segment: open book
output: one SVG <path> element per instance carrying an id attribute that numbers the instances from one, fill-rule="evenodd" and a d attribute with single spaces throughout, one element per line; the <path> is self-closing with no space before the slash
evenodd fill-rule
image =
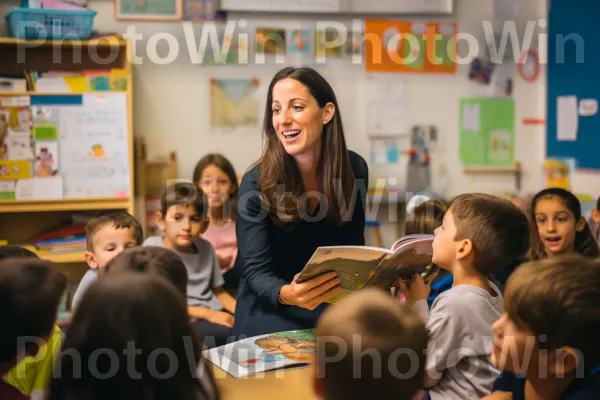
<path id="1" fill-rule="evenodd" d="M 339 246 L 319 247 L 301 272 L 297 282 L 301 283 L 328 272 L 335 271 L 340 279 L 341 292 L 328 301 L 331 304 L 346 294 L 367 287 L 376 287 L 386 290 L 398 286 L 398 280 L 406 279 L 417 273 L 422 274 L 431 265 L 432 255 L 432 246 L 434 235 L 407 235 L 396 241 L 391 249 L 362 246 Z"/>
<path id="2" fill-rule="evenodd" d="M 234 377 L 242 377 L 259 374 L 259 373 L 294 367 L 302 367 L 308 365 L 313 359 L 316 347 L 316 338 L 314 329 L 305 330 L 289 331 L 256 336 L 241 340 L 218 347 L 203 351 L 203 357 Z"/>

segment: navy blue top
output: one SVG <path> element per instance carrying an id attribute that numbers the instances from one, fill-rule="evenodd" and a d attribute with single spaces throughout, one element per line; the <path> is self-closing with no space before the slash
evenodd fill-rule
<path id="1" fill-rule="evenodd" d="M 600 375 L 596 374 L 585 379 L 577 379 L 571 383 L 561 395 L 560 400 L 595 400 L 600 399 Z M 493 388 L 493 392 L 499 391 L 510 392 L 513 396 L 513 400 L 525 400 L 525 389 L 526 379 L 522 377 L 509 372 L 503 372 L 497 379 Z"/>
<path id="2" fill-rule="evenodd" d="M 242 179 L 238 193 L 236 232 L 238 243 L 238 262 L 242 272 L 236 303 L 234 333 L 237 339 L 281 331 L 314 328 L 319 317 L 327 305 L 322 304 L 313 310 L 279 304 L 278 297 L 281 287 L 291 282 L 296 274 L 300 272 L 319 246 L 348 245 L 364 245 L 365 208 L 368 184 L 368 167 L 364 159 L 350 150 L 349 157 L 355 180 L 354 193 L 357 193 L 352 218 L 344 227 L 333 226 L 315 213 L 314 220 L 310 221 L 306 218 L 300 222 L 291 230 L 280 226 L 276 226 L 259 199 L 258 165 L 248 171 Z"/>

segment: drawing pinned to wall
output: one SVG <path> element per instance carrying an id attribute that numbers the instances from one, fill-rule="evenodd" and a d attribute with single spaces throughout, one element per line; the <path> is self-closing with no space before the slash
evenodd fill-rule
<path id="1" fill-rule="evenodd" d="M 572 181 L 572 176 L 576 166 L 576 160 L 572 158 L 554 158 L 545 160 L 544 165 L 544 183 L 547 188 L 560 188 L 570 190 L 570 186 Z"/>
<path id="2" fill-rule="evenodd" d="M 485 60 L 481 58 L 474 58 L 470 66 L 468 78 L 471 81 L 481 84 L 485 85 L 489 85 L 492 79 L 492 73 L 493 75 L 495 65 L 489 60 Z"/>
<path id="3" fill-rule="evenodd" d="M 366 81 L 366 96 L 367 124 L 366 131 L 369 136 L 395 136 L 407 134 L 407 129 L 405 111 L 406 107 L 405 88 L 405 84 L 403 81 L 383 79 L 378 79 L 372 77 Z"/>
<path id="4" fill-rule="evenodd" d="M 459 155 L 461 163 L 465 166 L 513 166 L 515 142 L 514 138 L 515 110 L 514 100 L 505 98 L 466 98 L 460 100 L 459 129 Z"/>
<path id="5" fill-rule="evenodd" d="M 248 51 L 249 49 L 247 40 L 240 40 L 243 36 L 238 32 L 228 32 L 220 25 L 217 29 L 217 33 L 218 43 L 221 44 L 221 48 L 213 49 L 213 46 L 207 45 L 201 61 L 203 65 L 226 64 L 247 65 L 249 57 Z"/>
<path id="6" fill-rule="evenodd" d="M 226 19 L 227 13 L 219 10 L 215 0 L 183 0 L 183 20 L 195 22 L 211 21 L 215 20 L 218 21 L 222 21 Z"/>
<path id="7" fill-rule="evenodd" d="M 262 28 L 257 28 L 255 36 L 255 50 L 257 54 L 275 54 L 284 55 L 286 52 L 286 33 L 284 29 Z"/>
<path id="8" fill-rule="evenodd" d="M 40 178 L 52 177 L 58 175 L 58 164 L 59 166 L 58 157 L 59 152 L 58 149 L 58 142 L 47 142 L 39 141 L 35 143 L 36 154 L 34 166 L 34 176 Z"/>
<path id="9" fill-rule="evenodd" d="M 258 88 L 260 81 L 255 78 L 221 79 L 213 78 L 210 82 L 211 108 L 211 126 L 216 127 L 227 127 L 258 126 L 259 122 L 259 115 Z"/>
<path id="10" fill-rule="evenodd" d="M 368 19 L 364 22 L 365 36 L 370 37 L 377 37 L 381 40 L 365 40 L 365 68 L 366 72 L 423 73 L 433 73 L 454 74 L 456 70 L 456 36 L 458 32 L 457 25 L 453 23 L 421 21 L 380 20 Z"/>
<path id="11" fill-rule="evenodd" d="M 379 139 L 371 139 L 371 163 L 376 165 L 391 164 L 395 164 L 399 162 L 401 152 L 399 148 L 398 142 L 396 139 L 384 138 Z"/>
<path id="12" fill-rule="evenodd" d="M 339 38 L 340 33 L 336 30 L 332 29 L 328 29 L 324 30 L 315 30 L 315 54 L 317 58 L 334 57 L 342 57 L 342 50 L 344 45 Z"/>
<path id="13" fill-rule="evenodd" d="M 291 55 L 308 55 L 312 53 L 312 35 L 310 30 L 306 29 L 292 29 L 288 31 L 289 39 L 288 53 Z"/>
<path id="14" fill-rule="evenodd" d="M 114 10 L 115 18 L 119 20 L 136 20 L 159 21 L 175 21 L 183 19 L 183 2 L 180 0 L 114 0 Z"/>

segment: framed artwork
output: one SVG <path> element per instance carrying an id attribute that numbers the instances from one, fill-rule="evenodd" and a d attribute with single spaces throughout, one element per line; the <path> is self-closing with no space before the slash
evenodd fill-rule
<path id="1" fill-rule="evenodd" d="M 115 19 L 119 20 L 142 21 L 180 21 L 183 17 L 183 2 L 180 0 L 114 0 L 114 9 Z"/>

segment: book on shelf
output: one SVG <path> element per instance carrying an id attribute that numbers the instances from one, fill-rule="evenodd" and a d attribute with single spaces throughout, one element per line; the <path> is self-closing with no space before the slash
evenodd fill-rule
<path id="1" fill-rule="evenodd" d="M 234 377 L 244 377 L 277 370 L 302 367 L 306 366 L 313 360 L 316 347 L 315 329 L 308 330 L 301 330 L 280 332 L 256 336 L 239 340 L 235 342 L 203 351 L 204 358 Z"/>
<path id="2" fill-rule="evenodd" d="M 318 248 L 301 272 L 297 280 L 299 284 L 334 270 L 340 280 L 341 291 L 327 302 L 332 303 L 348 293 L 368 287 L 375 287 L 385 290 L 397 287 L 400 280 L 407 279 L 416 274 L 423 274 L 431 264 L 433 250 L 432 246 L 434 235 L 407 235 L 397 240 L 390 249 L 365 246 L 327 246 Z"/>

